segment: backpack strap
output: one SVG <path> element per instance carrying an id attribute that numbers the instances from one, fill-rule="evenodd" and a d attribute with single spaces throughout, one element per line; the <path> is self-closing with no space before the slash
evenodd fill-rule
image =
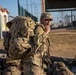
<path id="1" fill-rule="evenodd" d="M 34 32 L 35 34 L 35 30 L 39 27 L 41 27 L 44 31 L 45 28 L 43 24 L 37 24 L 35 27 Z"/>

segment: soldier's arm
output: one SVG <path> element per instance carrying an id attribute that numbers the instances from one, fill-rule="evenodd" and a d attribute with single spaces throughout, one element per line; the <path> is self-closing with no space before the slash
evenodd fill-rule
<path id="1" fill-rule="evenodd" d="M 42 43 L 43 39 L 43 38 L 45 35 L 44 29 L 40 26 L 38 26 L 35 31 L 34 39 L 34 43 L 37 45 L 40 45 Z"/>

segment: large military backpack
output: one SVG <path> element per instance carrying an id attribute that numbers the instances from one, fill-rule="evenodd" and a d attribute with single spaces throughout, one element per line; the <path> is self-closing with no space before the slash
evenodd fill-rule
<path id="1" fill-rule="evenodd" d="M 26 17 L 18 16 L 16 17 L 5 25 L 9 28 L 9 32 L 7 32 L 4 36 L 4 48 L 7 52 L 8 59 L 9 58 L 13 59 L 17 59 L 21 58 L 24 53 L 30 48 L 31 48 L 31 44 L 30 40 L 32 40 L 30 38 L 34 35 L 33 31 L 35 27 L 35 23 L 30 17 Z"/>

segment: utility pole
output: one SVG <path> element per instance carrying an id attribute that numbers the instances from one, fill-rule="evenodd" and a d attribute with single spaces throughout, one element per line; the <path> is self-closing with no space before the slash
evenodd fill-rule
<path id="1" fill-rule="evenodd" d="M 42 12 L 42 13 L 45 12 L 45 0 L 41 0 Z"/>
<path id="2" fill-rule="evenodd" d="M 20 7 L 19 0 L 17 0 L 18 6 L 18 15 L 20 15 Z"/>

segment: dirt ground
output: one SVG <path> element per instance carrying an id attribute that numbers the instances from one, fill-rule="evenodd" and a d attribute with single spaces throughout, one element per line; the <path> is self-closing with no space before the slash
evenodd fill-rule
<path id="1" fill-rule="evenodd" d="M 75 58 L 76 52 L 76 30 L 53 30 L 52 32 L 51 30 L 50 36 L 51 37 L 49 37 L 52 44 L 50 50 L 51 50 L 50 53 L 51 56 L 55 56 L 60 57 L 69 58 L 73 59 L 71 58 Z"/>
<path id="2" fill-rule="evenodd" d="M 3 49 L 4 48 L 3 44 L 3 40 L 1 38 L 0 41 L 0 49 Z"/>
<path id="3" fill-rule="evenodd" d="M 50 38 L 49 36 L 51 42 L 50 53 L 51 56 L 61 57 L 68 58 L 75 58 L 76 52 L 76 30 L 51 30 L 50 34 Z M 0 49 L 4 48 L 3 47 L 3 40 L 0 40 Z"/>

